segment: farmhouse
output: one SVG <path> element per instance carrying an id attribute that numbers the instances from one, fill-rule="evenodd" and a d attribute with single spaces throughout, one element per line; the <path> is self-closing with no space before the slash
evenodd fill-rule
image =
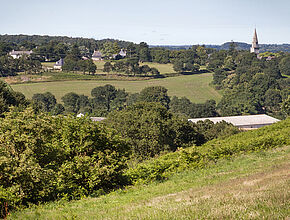
<path id="1" fill-rule="evenodd" d="M 262 115 L 253 115 L 239 116 L 219 117 L 203 118 L 187 119 L 190 121 L 194 123 L 198 122 L 199 121 L 209 120 L 215 123 L 223 121 L 225 121 L 229 123 L 231 123 L 235 126 L 243 130 L 247 130 L 256 129 L 264 126 L 273 124 L 274 123 L 279 121 L 279 120 L 265 114 L 260 114 Z"/>
<path id="2" fill-rule="evenodd" d="M 121 50 L 119 53 L 119 54 L 123 59 L 126 55 L 126 51 L 122 49 Z"/>
<path id="3" fill-rule="evenodd" d="M 64 61 L 62 57 L 61 59 L 57 61 L 54 65 L 54 69 L 56 69 L 61 70 L 64 63 Z"/>
<path id="4" fill-rule="evenodd" d="M 102 55 L 103 54 L 99 51 L 94 51 L 94 52 L 92 56 L 92 60 L 97 61 L 103 60 Z"/>
<path id="5" fill-rule="evenodd" d="M 28 56 L 32 54 L 32 50 L 28 51 L 19 51 L 12 50 L 10 53 L 9 51 L 9 55 L 13 57 L 15 59 L 17 59 L 23 56 L 23 55 L 27 55 Z"/>

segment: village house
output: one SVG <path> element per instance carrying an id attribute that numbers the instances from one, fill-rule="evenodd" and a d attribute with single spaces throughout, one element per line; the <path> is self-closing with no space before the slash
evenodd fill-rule
<path id="1" fill-rule="evenodd" d="M 57 70 L 61 70 L 64 63 L 64 61 L 62 57 L 61 59 L 57 61 L 54 65 L 54 69 Z"/>
<path id="2" fill-rule="evenodd" d="M 24 55 L 27 55 L 28 56 L 32 54 L 33 52 L 32 50 L 28 51 L 19 51 L 11 50 L 13 51 L 9 52 L 9 55 L 13 57 L 14 59 L 18 59 Z"/>
<path id="3" fill-rule="evenodd" d="M 119 53 L 120 56 L 122 56 L 122 58 L 126 57 L 126 51 L 122 49 L 121 50 Z"/>
<path id="4" fill-rule="evenodd" d="M 113 54 L 112 57 L 114 59 L 121 59 L 126 57 L 126 51 L 122 49 L 121 49 L 119 53 L 117 54 Z"/>
<path id="5" fill-rule="evenodd" d="M 194 123 L 201 121 L 209 120 L 215 123 L 223 121 L 230 123 L 242 130 L 246 130 L 257 129 L 264 126 L 273 124 L 274 123 L 279 121 L 281 121 L 277 119 L 272 117 L 265 114 L 260 114 L 262 115 L 251 115 L 239 116 L 219 117 L 201 118 L 187 119 L 190 121 Z"/>
<path id="6" fill-rule="evenodd" d="M 94 52 L 92 56 L 92 60 L 97 61 L 103 60 L 102 53 L 99 51 L 94 51 Z"/>

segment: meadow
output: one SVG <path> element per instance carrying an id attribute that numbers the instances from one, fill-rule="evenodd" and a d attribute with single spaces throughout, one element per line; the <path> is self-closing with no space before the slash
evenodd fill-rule
<path id="1" fill-rule="evenodd" d="M 282 148 L 243 155 L 230 160 L 222 160 L 211 166 L 205 169 L 183 172 L 170 177 L 167 181 L 159 183 L 153 183 L 145 186 L 139 185 L 122 190 L 115 191 L 108 195 L 102 196 L 96 198 L 92 197 L 81 199 L 83 200 L 69 202 L 61 201 L 39 206 L 35 206 L 18 212 L 12 213 L 7 219 L 265 219 L 287 219 L 290 215 L 288 203 L 290 198 L 289 184 L 290 146 Z"/>
<path id="2" fill-rule="evenodd" d="M 83 94 L 89 96 L 92 89 L 98 86 L 102 86 L 108 84 L 114 85 L 116 88 L 125 89 L 127 92 L 132 93 L 140 92 L 144 88 L 150 86 L 163 86 L 167 88 L 169 96 L 176 96 L 181 97 L 185 96 L 193 102 L 198 103 L 202 103 L 209 99 L 213 99 L 219 101 L 221 97 L 221 94 L 209 85 L 212 80 L 212 73 L 204 73 L 202 74 L 184 75 L 157 79 L 129 81 L 125 80 L 93 80 L 93 78 L 90 80 L 76 80 L 48 82 L 28 83 L 16 84 L 12 84 L 11 87 L 16 91 L 22 92 L 27 98 L 31 98 L 35 93 L 39 93 L 50 92 L 55 95 L 58 101 L 61 102 L 61 97 L 70 92 L 74 92 L 79 94 Z"/>

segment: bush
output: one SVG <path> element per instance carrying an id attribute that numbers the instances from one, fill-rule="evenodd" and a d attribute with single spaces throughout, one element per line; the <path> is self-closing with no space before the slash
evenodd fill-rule
<path id="1" fill-rule="evenodd" d="M 4 201 L 8 203 L 10 208 L 21 205 L 25 205 L 42 201 L 49 201 L 64 197 L 70 199 L 79 198 L 90 194 L 98 190 L 107 190 L 121 186 L 126 184 L 123 174 L 128 156 L 129 147 L 122 139 L 114 134 L 113 130 L 103 128 L 100 124 L 92 122 L 91 120 L 84 117 L 80 118 L 58 116 L 54 117 L 43 114 L 35 115 L 32 109 L 28 109 L 23 112 L 10 112 L 6 114 L 4 119 L 0 119 L 0 209 L 3 210 L 4 206 Z"/>

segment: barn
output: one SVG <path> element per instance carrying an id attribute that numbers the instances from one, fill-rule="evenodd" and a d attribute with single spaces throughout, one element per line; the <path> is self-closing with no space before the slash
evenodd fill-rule
<path id="1" fill-rule="evenodd" d="M 215 123 L 223 121 L 225 121 L 232 124 L 237 127 L 243 130 L 247 130 L 256 129 L 264 126 L 273 124 L 274 123 L 280 121 L 277 119 L 272 117 L 265 114 L 261 114 L 257 115 L 251 115 L 237 116 L 219 117 L 201 118 L 187 119 L 190 121 L 194 123 L 198 122 L 199 121 L 209 120 Z"/>

